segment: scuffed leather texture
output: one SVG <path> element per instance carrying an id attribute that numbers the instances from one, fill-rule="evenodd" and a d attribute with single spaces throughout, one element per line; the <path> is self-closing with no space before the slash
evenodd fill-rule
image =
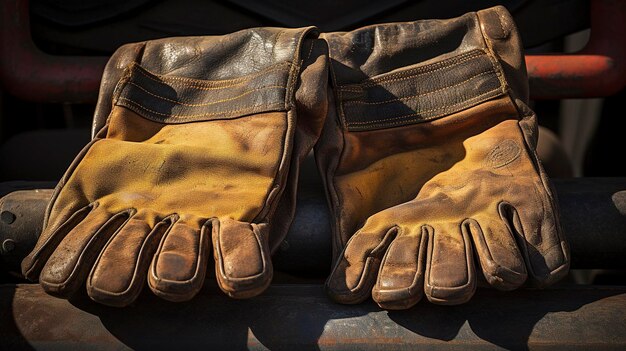
<path id="1" fill-rule="evenodd" d="M 510 15 L 502 6 L 447 20 L 431 20 L 370 26 L 347 33 L 331 33 L 322 35 L 329 45 L 334 106 L 329 112 L 321 139 L 316 148 L 316 156 L 325 184 L 333 218 L 335 264 L 326 285 L 329 295 L 340 303 L 358 303 L 371 296 L 382 308 L 402 309 L 414 306 L 424 295 L 435 304 L 458 304 L 468 301 L 474 293 L 479 270 L 490 285 L 503 290 L 514 289 L 527 282 L 540 286 L 551 284 L 565 275 L 569 267 L 569 249 L 560 229 L 554 196 L 536 155 L 536 117 L 526 105 L 528 98 L 527 81 L 520 40 Z"/>
<path id="2" fill-rule="evenodd" d="M 213 256 L 218 286 L 231 297 L 246 298 L 260 294 L 272 280 L 271 252 L 285 236 L 292 217 L 299 162 L 311 150 L 321 131 L 326 111 L 327 46 L 311 28 L 293 29 L 261 28 L 247 30 L 220 37 L 172 38 L 127 45 L 118 50 L 106 67 L 94 124 L 106 114 L 106 122 L 70 167 L 58 186 L 49 207 L 43 232 L 34 250 L 22 263 L 23 274 L 30 279 L 38 279 L 48 293 L 69 298 L 84 287 L 93 300 L 109 305 L 124 306 L 134 301 L 147 281 L 152 291 L 167 300 L 180 301 L 191 299 L 201 289 Z"/>

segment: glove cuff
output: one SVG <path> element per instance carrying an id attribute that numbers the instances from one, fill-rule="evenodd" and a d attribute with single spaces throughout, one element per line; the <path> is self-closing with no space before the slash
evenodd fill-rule
<path id="1" fill-rule="evenodd" d="M 510 94 L 515 99 L 527 100 L 527 81 L 522 56 L 521 43 L 512 19 L 504 7 L 499 6 L 476 13 L 469 13 L 457 18 L 445 20 L 427 20 L 371 26 L 347 33 L 332 33 L 323 35 L 329 43 L 333 83 L 335 87 L 338 113 L 344 130 L 353 131 L 374 130 L 420 123 L 456 113 L 492 99 Z"/>

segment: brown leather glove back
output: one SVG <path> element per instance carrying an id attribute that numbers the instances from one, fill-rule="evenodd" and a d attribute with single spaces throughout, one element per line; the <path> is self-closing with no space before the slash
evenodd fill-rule
<path id="1" fill-rule="evenodd" d="M 336 110 L 330 111 L 316 154 L 334 219 L 334 248 L 339 257 L 326 284 L 330 296 L 342 303 L 358 303 L 371 295 L 380 306 L 392 309 L 408 308 L 419 301 L 424 291 L 431 302 L 446 304 L 464 303 L 474 294 L 476 283 L 476 270 L 480 269 L 490 284 L 504 290 L 517 288 L 529 278 L 538 285 L 550 284 L 565 275 L 569 266 L 568 248 L 560 231 L 554 198 L 536 155 L 536 118 L 527 105 L 527 81 L 520 42 L 510 15 L 502 6 L 448 20 L 433 20 L 372 26 L 346 33 L 324 34 L 329 44 Z"/>
<path id="2" fill-rule="evenodd" d="M 283 239 L 293 215 L 294 191 L 297 182 L 298 164 L 318 138 L 326 111 L 327 46 L 324 41 L 317 39 L 311 29 L 282 29 L 265 28 L 246 30 L 221 37 L 172 38 L 127 45 L 118 50 L 105 70 L 97 114 L 108 111 L 106 123 L 73 163 L 60 183 L 50 204 L 44 230 L 34 250 L 21 264 L 27 278 L 38 279 L 47 292 L 64 297 L 72 296 L 85 283 L 90 297 L 98 302 L 119 306 L 127 305 L 137 297 L 147 278 L 152 292 L 166 299 L 176 301 L 191 299 L 202 286 L 211 254 L 214 258 L 217 281 L 222 290 L 232 297 L 243 298 L 260 294 L 272 279 L 271 251 Z"/>

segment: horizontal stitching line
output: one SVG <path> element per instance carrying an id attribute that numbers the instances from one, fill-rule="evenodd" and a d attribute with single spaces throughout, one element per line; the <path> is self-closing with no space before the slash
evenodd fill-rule
<path id="1" fill-rule="evenodd" d="M 422 75 L 429 73 L 433 73 L 441 70 L 459 65 L 487 55 L 482 51 L 471 51 L 471 52 L 454 57 L 446 60 L 421 67 L 417 67 L 413 69 L 410 69 L 404 72 L 399 72 L 383 78 L 374 78 L 362 85 L 368 87 L 375 86 L 375 83 L 390 82 L 401 80 L 415 76 Z M 432 68 L 439 66 L 441 66 L 433 70 Z"/>
<path id="2" fill-rule="evenodd" d="M 401 119 L 409 117 L 422 115 L 425 113 L 441 110 L 448 108 L 465 104 L 470 103 L 474 100 L 479 100 L 479 98 L 500 90 L 500 87 L 489 91 L 466 100 L 459 103 L 438 108 L 422 111 L 419 113 L 417 113 L 406 115 L 383 119 L 370 121 L 354 122 L 349 122 L 348 125 L 358 125 L 371 124 L 379 122 L 383 122 Z M 426 119 L 430 117 L 427 117 L 423 119 L 415 119 L 410 121 L 424 120 L 428 120 Z M 402 122 L 408 122 L 407 120 Z"/>
<path id="3" fill-rule="evenodd" d="M 136 64 L 134 66 L 142 75 L 158 83 L 164 83 L 163 80 L 174 81 L 169 83 L 179 84 L 183 86 L 194 88 L 201 90 L 213 90 L 231 87 L 240 85 L 258 76 L 271 72 L 283 69 L 286 64 L 281 64 L 277 67 L 259 72 L 253 74 L 245 77 L 228 80 L 224 80 L 207 82 L 203 82 L 199 80 L 189 79 L 191 78 L 164 76 L 153 73 Z M 234 84 L 224 84 L 232 82 Z M 152 76 L 154 76 L 161 78 L 159 79 Z"/>
<path id="4" fill-rule="evenodd" d="M 362 90 L 357 88 L 349 88 L 355 86 L 367 88 L 375 86 L 379 83 L 399 81 L 430 73 L 433 73 L 471 61 L 487 55 L 482 51 L 472 51 L 466 55 L 462 55 L 449 59 L 450 60 L 435 63 L 423 67 L 419 67 L 403 72 L 399 72 L 390 77 L 378 78 L 370 78 L 367 82 L 358 84 L 353 84 L 339 87 L 340 90 L 347 91 L 358 92 Z M 439 68 L 432 70 L 431 67 L 440 66 Z"/>
<path id="5" fill-rule="evenodd" d="M 234 97 L 215 101 L 213 102 L 201 104 L 193 104 L 186 101 L 182 101 L 167 98 L 153 93 L 149 91 L 137 84 L 133 82 L 128 82 L 150 95 L 157 98 L 180 105 L 192 107 L 208 106 L 224 102 L 235 100 L 239 98 L 252 93 L 258 91 L 274 88 L 286 89 L 285 87 L 276 85 L 274 86 L 270 86 L 262 87 L 255 89 L 247 91 L 244 93 Z"/>
<path id="6" fill-rule="evenodd" d="M 406 267 L 412 268 L 417 266 L 418 264 L 417 262 L 413 263 L 393 263 L 385 262 L 384 266 L 387 267 L 391 267 L 408 268 Z"/>
<path id="7" fill-rule="evenodd" d="M 147 112 L 163 116 L 170 117 L 174 117 L 179 118 L 184 120 L 189 119 L 200 117 L 206 117 L 218 115 L 222 115 L 238 112 L 244 112 L 253 111 L 258 108 L 276 106 L 283 104 L 280 102 L 274 103 L 261 105 L 250 108 L 241 109 L 235 110 L 222 111 L 213 113 L 209 113 L 192 115 L 181 115 L 167 114 L 151 110 L 152 109 L 147 108 L 139 103 L 132 100 L 126 98 L 120 97 L 118 100 L 126 101 L 130 103 L 135 106 L 140 108 Z"/>
<path id="8" fill-rule="evenodd" d="M 410 99 L 431 94 L 434 93 L 439 92 L 456 87 L 462 85 L 475 78 L 485 75 L 490 74 L 496 72 L 490 71 L 486 71 L 468 78 L 467 79 L 456 84 L 444 87 L 431 91 L 420 94 L 404 97 L 382 101 L 374 102 L 370 102 L 363 100 L 351 100 L 344 103 L 346 105 L 359 104 L 376 105 L 388 103 L 398 101 L 410 100 Z"/>

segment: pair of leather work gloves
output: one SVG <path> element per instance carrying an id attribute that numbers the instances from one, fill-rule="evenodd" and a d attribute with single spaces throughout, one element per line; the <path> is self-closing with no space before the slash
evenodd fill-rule
<path id="1" fill-rule="evenodd" d="M 271 253 L 284 238 L 293 217 L 299 165 L 314 146 L 331 210 L 336 262 L 326 285 L 329 296 L 341 303 L 358 303 L 371 296 L 382 308 L 401 309 L 415 305 L 424 294 L 433 303 L 456 304 L 469 300 L 476 289 L 477 275 L 482 273 L 490 285 L 506 291 L 528 282 L 542 287 L 564 277 L 569 267 L 569 250 L 560 230 L 555 199 L 536 154 L 537 121 L 529 107 L 527 81 L 520 40 L 509 13 L 501 6 L 447 20 L 431 20 L 370 26 L 350 32 L 318 34 L 314 28 L 291 29 L 257 28 L 217 37 L 172 38 L 125 45 L 114 54 L 105 70 L 95 116 L 94 138 L 81 152 L 58 185 L 48 209 L 43 232 L 33 252 L 22 263 L 24 276 L 38 281 L 51 294 L 68 298 L 83 287 L 94 301 L 121 307 L 135 301 L 146 282 L 155 294 L 170 301 L 190 300 L 202 287 L 213 257 L 218 286 L 231 297 L 246 298 L 262 293 L 272 279 Z"/>

